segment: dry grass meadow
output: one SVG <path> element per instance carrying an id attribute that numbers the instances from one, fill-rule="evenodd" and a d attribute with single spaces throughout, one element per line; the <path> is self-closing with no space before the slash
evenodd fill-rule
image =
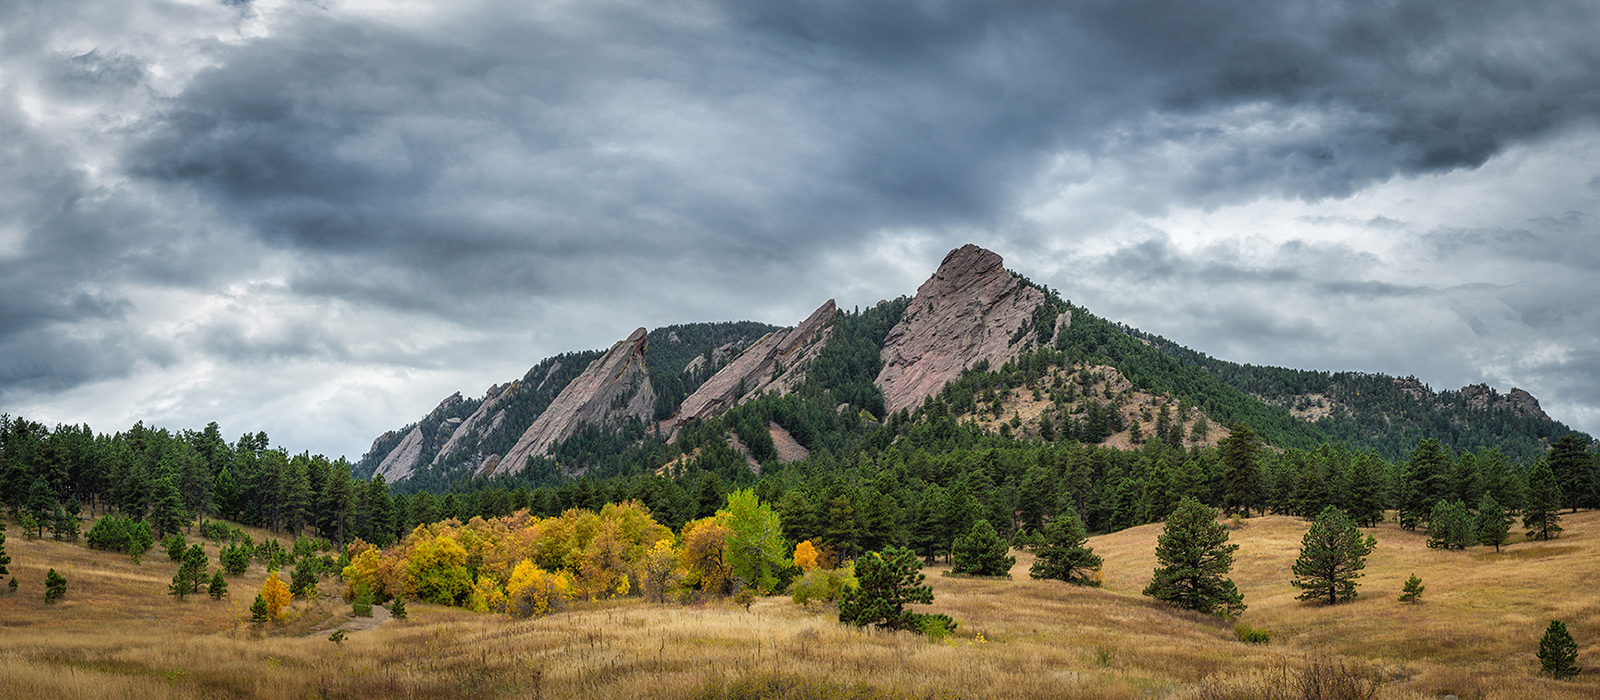
<path id="1" fill-rule="evenodd" d="M 1157 605 L 1139 595 L 1154 565 L 1155 524 L 1092 539 L 1091 543 L 1107 562 L 1102 590 L 1027 579 L 1028 554 L 1021 554 L 1011 581 L 946 577 L 927 570 L 937 598 L 932 609 L 955 616 L 962 628 L 947 641 L 841 627 L 830 611 L 805 611 L 783 597 L 759 599 L 748 611 L 730 604 L 655 607 L 636 598 L 590 605 L 536 620 L 520 620 L 414 603 L 409 618 L 352 631 L 341 645 L 328 641 L 329 630 L 352 621 L 331 580 L 320 601 L 296 603 L 288 620 L 256 631 L 243 611 L 265 574 L 258 565 L 230 582 L 232 597 L 218 602 L 200 595 L 179 602 L 164 594 L 176 566 L 154 550 L 142 564 L 75 544 L 25 540 L 13 526 L 6 542 L 21 589 L 0 599 L 0 696 L 11 698 L 720 698 L 1079 698 L 1266 699 L 1306 697 L 1293 683 L 1308 668 L 1343 670 L 1378 683 L 1378 698 L 1600 698 L 1600 683 L 1588 672 L 1567 683 L 1539 678 L 1534 652 L 1548 619 L 1563 619 L 1580 642 L 1579 665 L 1600 663 L 1600 601 L 1591 587 L 1600 569 L 1600 511 L 1566 516 L 1566 536 L 1549 543 L 1516 543 L 1503 551 L 1441 552 L 1390 523 L 1371 530 L 1379 538 L 1357 601 L 1329 608 L 1299 603 L 1287 580 L 1307 523 L 1290 517 L 1248 519 L 1232 535 L 1241 548 L 1233 574 L 1250 607 L 1240 621 L 1275 634 L 1270 645 L 1252 646 L 1236 641 L 1229 624 Z M 42 603 L 44 572 L 52 566 L 69 578 L 69 592 L 57 606 Z M 1414 571 L 1428 586 L 1420 605 L 1396 602 L 1402 581 Z"/>

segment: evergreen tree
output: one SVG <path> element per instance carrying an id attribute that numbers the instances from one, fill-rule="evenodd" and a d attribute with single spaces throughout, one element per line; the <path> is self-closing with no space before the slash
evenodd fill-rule
<path id="1" fill-rule="evenodd" d="M 1589 438 L 1575 432 L 1570 432 L 1552 444 L 1546 457 L 1546 461 L 1563 496 L 1562 506 L 1574 512 L 1581 507 L 1594 507 L 1595 466 L 1593 457 L 1589 450 Z"/>
<path id="2" fill-rule="evenodd" d="M 29 536 L 35 539 L 41 538 L 44 528 L 53 524 L 58 503 L 47 482 L 43 477 L 39 476 L 34 479 L 28 495 L 26 514 L 30 517 L 31 526 L 27 529 L 37 530 Z"/>
<path id="3" fill-rule="evenodd" d="M 201 545 L 195 544 L 184 551 L 180 556 L 181 562 L 178 572 L 174 575 L 170 587 L 170 594 L 182 600 L 187 594 L 197 592 L 200 585 L 204 584 L 207 578 L 204 572 L 208 565 L 208 560 Z"/>
<path id="4" fill-rule="evenodd" d="M 7 553 L 5 549 L 5 523 L 0 520 L 0 575 L 9 575 L 10 573 L 8 568 L 11 558 Z"/>
<path id="5" fill-rule="evenodd" d="M 1429 518 L 1436 503 L 1447 499 L 1451 492 L 1449 477 L 1455 463 L 1449 451 L 1438 439 L 1429 438 L 1421 441 L 1413 450 L 1406 462 L 1401 492 L 1400 523 L 1405 529 L 1414 530 Z"/>
<path id="6" fill-rule="evenodd" d="M 317 563 L 310 556 L 299 560 L 291 573 L 290 592 L 295 597 L 304 599 L 312 596 L 316 593 L 319 577 L 317 573 Z"/>
<path id="7" fill-rule="evenodd" d="M 1463 550 L 1478 543 L 1478 535 L 1475 528 L 1475 520 L 1465 505 L 1459 501 L 1445 501 L 1441 500 L 1432 508 L 1427 527 L 1427 546 L 1431 548 L 1441 548 L 1449 550 Z"/>
<path id="8" fill-rule="evenodd" d="M 67 579 L 56 571 L 54 568 L 48 570 L 45 582 L 45 586 L 46 590 L 44 599 L 47 604 L 53 604 L 65 594 L 67 587 Z"/>
<path id="9" fill-rule="evenodd" d="M 1576 666 L 1578 647 L 1563 622 L 1552 620 L 1541 640 L 1537 655 L 1541 663 L 1542 671 L 1549 674 L 1557 680 L 1564 680 L 1579 674 L 1582 669 Z"/>
<path id="10" fill-rule="evenodd" d="M 264 595 L 258 593 L 253 603 L 250 607 L 251 617 L 251 621 L 258 624 L 267 622 L 270 615 L 270 610 Z"/>
<path id="11" fill-rule="evenodd" d="M 1383 496 L 1382 469 L 1380 458 L 1373 454 L 1367 454 L 1356 457 L 1352 462 L 1346 500 L 1350 517 L 1360 527 L 1371 527 L 1383 521 L 1385 505 Z"/>
<path id="12" fill-rule="evenodd" d="M 1228 615 L 1238 615 L 1246 606 L 1234 583 L 1225 576 L 1231 568 L 1238 545 L 1227 543 L 1228 535 L 1226 527 L 1216 521 L 1215 511 L 1190 497 L 1185 497 L 1169 517 L 1158 540 L 1156 554 L 1160 568 L 1155 569 L 1153 579 L 1142 594 L 1185 608 L 1205 613 L 1217 612 Z"/>
<path id="13" fill-rule="evenodd" d="M 1498 449 L 1491 448 L 1477 453 L 1474 460 L 1479 472 L 1479 479 L 1483 486 L 1485 493 L 1494 497 L 1496 501 L 1510 513 L 1520 512 L 1524 506 L 1526 497 L 1526 489 L 1525 476 L 1520 468 L 1505 458 Z"/>
<path id="14" fill-rule="evenodd" d="M 934 600 L 931 587 L 923 584 L 925 577 L 919 570 L 921 566 L 915 553 L 908 549 L 890 548 L 884 551 L 868 553 L 857 559 L 855 573 L 859 584 L 857 588 L 847 590 L 839 604 L 839 621 L 858 626 L 875 625 L 881 628 L 916 631 L 921 628 L 922 615 L 906 609 L 907 605 L 915 603 L 929 604 Z"/>
<path id="15" fill-rule="evenodd" d="M 407 619 L 407 613 L 405 603 L 405 597 L 403 593 L 395 595 L 390 607 L 391 616 L 396 619 Z"/>
<path id="16" fill-rule="evenodd" d="M 1527 537 L 1540 540 L 1548 540 L 1559 535 L 1562 530 L 1558 523 L 1560 519 L 1558 512 L 1563 501 L 1562 493 L 1548 465 L 1542 460 L 1536 463 L 1528 475 L 1528 492 L 1527 499 L 1523 512 L 1523 527 L 1527 529 Z"/>
<path id="17" fill-rule="evenodd" d="M 1043 534 L 1044 542 L 1037 550 L 1037 558 L 1030 570 L 1030 577 L 1037 579 L 1055 579 L 1078 585 L 1099 586 L 1098 578 L 1092 574 L 1100 569 L 1103 562 L 1087 544 L 1087 537 L 1083 524 L 1069 506 L 1047 524 Z"/>
<path id="18" fill-rule="evenodd" d="M 1398 600 L 1402 602 L 1418 603 L 1421 595 L 1425 589 L 1422 579 L 1413 573 L 1408 579 L 1403 586 L 1402 592 Z"/>
<path id="19" fill-rule="evenodd" d="M 1356 597 L 1356 582 L 1365 566 L 1365 558 L 1375 546 L 1376 540 L 1370 535 L 1363 537 L 1354 524 L 1341 510 L 1329 505 L 1317 516 L 1302 540 L 1302 550 L 1292 570 L 1296 577 L 1291 583 L 1303 592 L 1297 597 L 1301 600 L 1325 600 L 1330 605 Z"/>
<path id="20" fill-rule="evenodd" d="M 1261 476 L 1258 457 L 1260 448 L 1256 437 L 1247 424 L 1239 423 L 1232 427 L 1229 436 L 1219 444 L 1223 463 L 1224 507 L 1227 514 L 1241 513 L 1246 517 L 1250 517 L 1250 509 L 1262 503 Z"/>
<path id="21" fill-rule="evenodd" d="M 1489 492 L 1485 492 L 1479 504 L 1476 525 L 1479 544 L 1495 547 L 1497 553 L 1509 540 L 1509 533 L 1513 520 Z"/>
<path id="22" fill-rule="evenodd" d="M 249 544 L 234 542 L 222 547 L 219 554 L 219 560 L 224 570 L 230 575 L 236 576 L 241 575 L 247 570 L 253 557 L 253 548 Z"/>
<path id="23" fill-rule="evenodd" d="M 184 508 L 178 488 L 171 478 L 164 478 L 155 484 L 155 498 L 150 515 L 150 523 L 156 535 L 163 537 L 177 532 L 190 525 L 191 520 Z"/>
<path id="24" fill-rule="evenodd" d="M 978 520 L 968 534 L 958 539 L 954 544 L 952 573 L 991 576 L 1006 576 L 1015 561 L 1015 556 L 1008 556 L 1008 546 L 1000 538 L 988 520 Z"/>
<path id="25" fill-rule="evenodd" d="M 227 595 L 228 585 L 223 576 L 223 571 L 220 569 L 215 571 L 208 584 L 208 595 L 214 600 L 219 600 Z"/>

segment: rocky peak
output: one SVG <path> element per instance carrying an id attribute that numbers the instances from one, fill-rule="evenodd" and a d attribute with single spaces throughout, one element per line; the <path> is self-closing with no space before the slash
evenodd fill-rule
<path id="1" fill-rule="evenodd" d="M 984 360 L 995 368 L 1015 358 L 1029 343 L 1015 333 L 1031 320 L 1034 310 L 1046 300 L 1043 292 L 1024 283 L 1005 269 L 1001 257 L 991 251 L 969 244 L 948 253 L 936 272 L 920 288 L 897 325 L 888 334 L 882 351 L 883 367 L 875 382 L 882 389 L 889 412 L 917 406 L 926 397 L 940 391 L 946 383 L 959 377 L 965 369 Z"/>
<path id="2" fill-rule="evenodd" d="M 676 415 L 663 423 L 663 429 L 670 432 L 685 422 L 713 415 L 735 405 L 745 398 L 757 396 L 768 390 L 783 394 L 793 389 L 803 378 L 801 369 L 826 344 L 832 321 L 838 312 L 835 301 L 830 299 L 794 328 L 766 334 L 709 379 L 682 403 Z"/>
<path id="3" fill-rule="evenodd" d="M 550 446 L 572 435 L 584 424 L 599 425 L 618 422 L 630 417 L 648 420 L 654 407 L 655 397 L 646 369 L 647 331 L 642 327 L 614 345 L 605 355 L 594 361 L 556 397 L 498 463 L 506 473 L 520 472 L 529 457 L 545 454 Z"/>
<path id="4" fill-rule="evenodd" d="M 420 422 L 412 428 L 395 448 L 390 451 L 377 468 L 374 474 L 383 476 L 387 482 L 393 483 L 411 475 L 423 461 L 423 450 L 426 439 L 422 425 L 436 423 L 442 427 L 453 428 L 454 424 L 442 416 L 461 403 L 463 399 L 459 391 L 447 397 Z"/>

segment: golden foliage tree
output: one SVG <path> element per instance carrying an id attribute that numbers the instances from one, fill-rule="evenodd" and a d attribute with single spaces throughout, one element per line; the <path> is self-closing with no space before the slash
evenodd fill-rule
<path id="1" fill-rule="evenodd" d="M 288 586 L 280 578 L 277 570 L 271 570 L 268 574 L 259 592 L 260 596 L 266 605 L 268 615 L 273 619 L 282 619 L 285 614 L 285 610 L 292 599 L 292 595 Z"/>

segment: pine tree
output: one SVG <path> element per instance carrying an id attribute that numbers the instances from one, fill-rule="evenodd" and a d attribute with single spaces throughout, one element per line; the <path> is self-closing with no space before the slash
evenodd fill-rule
<path id="1" fill-rule="evenodd" d="M 198 592 L 199 586 L 205 583 L 207 578 L 204 572 L 208 565 L 208 559 L 201 545 L 195 544 L 185 550 L 180 557 L 181 562 L 179 570 L 173 577 L 170 588 L 170 594 L 181 600 L 188 594 Z"/>
<path id="2" fill-rule="evenodd" d="M 26 529 L 37 530 L 29 535 L 34 539 L 42 538 L 43 528 L 50 526 L 55 520 L 54 514 L 58 506 L 57 500 L 43 477 L 36 477 L 29 491 L 27 503 L 27 515 L 30 519 L 30 526 Z"/>
<path id="3" fill-rule="evenodd" d="M 1576 666 L 1577 645 L 1564 624 L 1560 621 L 1552 620 L 1541 640 L 1537 655 L 1541 663 L 1542 671 L 1559 680 L 1564 680 L 1579 674 L 1582 669 Z"/>
<path id="4" fill-rule="evenodd" d="M 1499 552 L 1501 546 L 1508 542 L 1512 519 L 1490 493 L 1485 492 L 1479 504 L 1476 525 L 1479 543 L 1485 546 L 1492 546 Z"/>
<path id="5" fill-rule="evenodd" d="M 164 537 L 178 532 L 189 525 L 191 520 L 184 508 L 180 493 L 172 478 L 164 478 L 155 484 L 155 498 L 149 520 L 155 534 Z"/>
<path id="6" fill-rule="evenodd" d="M 400 594 L 395 596 L 390 607 L 391 616 L 397 619 L 407 619 L 404 595 Z"/>
<path id="7" fill-rule="evenodd" d="M 1430 438 L 1421 441 L 1408 457 L 1404 473 L 1400 509 L 1400 523 L 1405 529 L 1414 530 L 1430 517 L 1434 505 L 1442 500 L 1446 500 L 1450 493 L 1449 475 L 1453 469 L 1454 461 L 1449 450 L 1438 439 Z"/>
<path id="8" fill-rule="evenodd" d="M 1402 592 L 1398 600 L 1402 602 L 1418 603 L 1421 595 L 1425 589 L 1422 579 L 1413 573 L 1408 579 L 1403 586 Z"/>
<path id="9" fill-rule="evenodd" d="M 223 576 L 223 570 L 219 569 L 215 571 L 208 584 L 208 595 L 214 600 L 219 600 L 227 595 L 228 585 Z"/>
<path id="10" fill-rule="evenodd" d="M 1574 512 L 1580 507 L 1591 505 L 1590 491 L 1592 486 L 1594 466 L 1587 437 L 1575 432 L 1570 432 L 1551 445 L 1546 461 L 1563 496 L 1562 506 L 1569 508 Z"/>
<path id="11" fill-rule="evenodd" d="M 316 593 L 319 577 L 317 573 L 317 564 L 313 559 L 307 557 L 299 560 L 291 574 L 290 591 L 293 596 L 304 599 L 312 596 Z"/>
<path id="12" fill-rule="evenodd" d="M 1371 527 L 1384 520 L 1384 505 L 1380 458 L 1372 454 L 1357 456 L 1352 463 L 1346 499 L 1350 517 L 1358 526 Z"/>
<path id="13" fill-rule="evenodd" d="M 1015 556 L 1008 556 L 1008 546 L 1000 538 L 988 520 L 978 520 L 967 534 L 956 541 L 953 550 L 953 560 L 952 573 L 991 576 L 1006 576 L 1015 561 Z"/>
<path id="14" fill-rule="evenodd" d="M 1370 535 L 1363 537 L 1354 524 L 1342 511 L 1331 505 L 1324 508 L 1303 537 L 1300 555 L 1293 567 L 1296 578 L 1290 583 L 1304 591 L 1297 597 L 1301 600 L 1325 600 L 1330 605 L 1356 597 L 1356 582 L 1365 566 L 1365 558 L 1375 546 L 1376 540 Z"/>
<path id="15" fill-rule="evenodd" d="M 0 575 L 10 575 L 8 566 L 11 561 L 11 557 L 7 553 L 5 547 L 5 523 L 0 520 Z"/>
<path id="16" fill-rule="evenodd" d="M 250 608 L 251 616 L 252 623 L 264 623 L 268 621 L 270 614 L 269 606 L 263 594 L 258 594 Z"/>
<path id="17" fill-rule="evenodd" d="M 934 600 L 931 587 L 923 584 L 925 577 L 919 570 L 921 565 L 915 553 L 907 549 L 889 548 L 882 552 L 867 553 L 856 560 L 856 576 L 860 586 L 846 592 L 839 604 L 839 621 L 858 626 L 875 625 L 883 629 L 918 630 L 921 625 L 921 616 L 905 607 L 913 603 L 930 603 Z"/>
<path id="18" fill-rule="evenodd" d="M 1087 544 L 1087 537 L 1083 524 L 1071 508 L 1067 507 L 1046 525 L 1043 535 L 1044 543 L 1036 549 L 1037 558 L 1030 570 L 1030 577 L 1037 579 L 1055 579 L 1078 585 L 1099 586 L 1099 580 L 1092 574 L 1101 568 L 1103 562 Z"/>
<path id="19" fill-rule="evenodd" d="M 1241 513 L 1248 518 L 1252 507 L 1260 505 L 1262 499 L 1260 470 L 1258 456 L 1260 449 L 1255 436 L 1247 424 L 1239 423 L 1231 428 L 1229 436 L 1220 443 L 1223 464 L 1224 508 L 1228 514 Z"/>
<path id="20" fill-rule="evenodd" d="M 56 571 L 54 568 L 48 570 L 45 582 L 45 586 L 46 590 L 44 599 L 47 604 L 53 604 L 65 594 L 67 587 L 67 579 Z"/>
<path id="21" fill-rule="evenodd" d="M 1434 505 L 1428 520 L 1426 545 L 1430 548 L 1442 548 L 1448 550 L 1463 550 L 1476 544 L 1478 540 L 1474 518 L 1463 503 L 1459 501 L 1440 501 Z"/>
<path id="22" fill-rule="evenodd" d="M 1226 527 L 1216 521 L 1215 511 L 1190 497 L 1185 497 L 1169 517 L 1158 540 L 1156 555 L 1160 565 L 1143 594 L 1184 608 L 1206 613 L 1218 612 L 1227 615 L 1238 615 L 1246 606 L 1234 583 L 1225 576 L 1231 568 L 1238 545 L 1227 543 L 1228 535 Z"/>
<path id="23" fill-rule="evenodd" d="M 1548 540 L 1559 535 L 1562 529 L 1558 524 L 1560 519 L 1558 512 L 1562 503 L 1562 494 L 1554 476 L 1546 463 L 1542 460 L 1536 463 L 1528 475 L 1528 494 L 1523 513 L 1523 527 L 1527 529 L 1527 537 L 1540 540 Z"/>

